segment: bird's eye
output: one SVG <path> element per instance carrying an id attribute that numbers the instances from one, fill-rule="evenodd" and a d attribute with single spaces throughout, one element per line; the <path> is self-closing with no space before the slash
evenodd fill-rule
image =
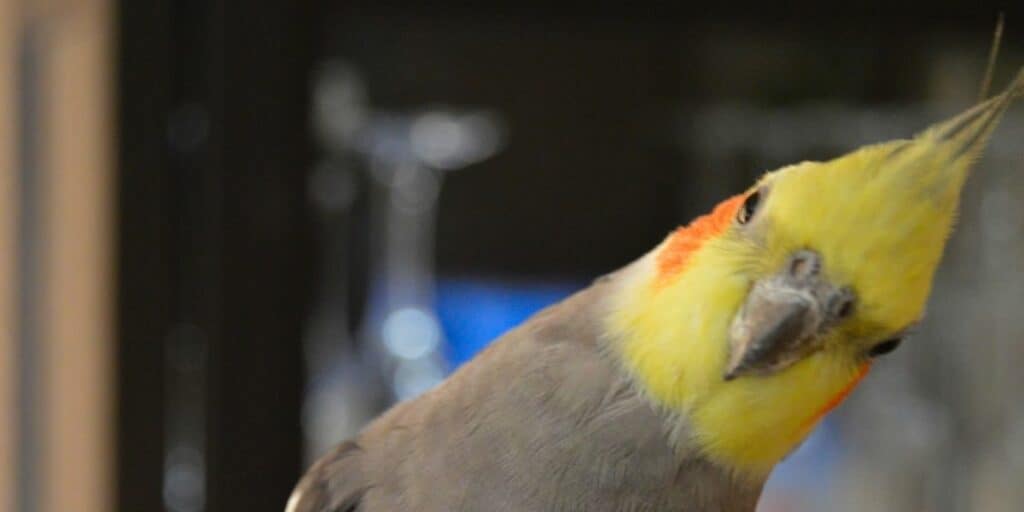
<path id="1" fill-rule="evenodd" d="M 742 225 L 748 223 L 756 212 L 760 199 L 760 190 L 753 192 L 746 197 L 737 215 L 736 221 Z"/>
<path id="2" fill-rule="evenodd" d="M 887 354 L 895 350 L 902 343 L 902 338 L 897 337 L 883 341 L 874 346 L 869 350 L 868 355 L 871 357 L 876 357 Z"/>

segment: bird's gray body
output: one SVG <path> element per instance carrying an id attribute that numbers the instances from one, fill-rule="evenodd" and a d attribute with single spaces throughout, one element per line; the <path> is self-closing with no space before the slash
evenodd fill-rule
<path id="1" fill-rule="evenodd" d="M 510 512 L 549 511 L 623 512 L 628 511 L 718 512 L 753 512 L 763 483 L 738 478 L 687 448 L 685 427 L 679 419 L 658 410 L 637 389 L 602 339 L 599 320 L 609 278 L 546 310 L 502 337 L 434 390 L 414 400 L 397 405 L 368 426 L 357 438 L 343 443 L 316 463 L 299 483 L 289 503 L 289 512 L 479 511 Z"/>

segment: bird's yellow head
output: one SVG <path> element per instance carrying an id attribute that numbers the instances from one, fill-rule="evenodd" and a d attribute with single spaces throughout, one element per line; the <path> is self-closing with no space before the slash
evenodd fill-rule
<path id="1" fill-rule="evenodd" d="M 794 448 L 829 410 L 838 405 L 868 371 L 873 357 L 892 350 L 909 328 L 921 319 L 935 272 L 956 215 L 961 190 L 972 162 L 978 158 L 1004 110 L 1024 89 L 1023 71 L 1005 92 L 948 121 L 934 125 L 912 139 L 868 146 L 827 162 L 804 162 L 766 174 L 753 188 L 720 204 L 710 213 L 673 233 L 649 254 L 624 271 L 609 317 L 609 329 L 623 360 L 640 385 L 656 403 L 680 414 L 689 443 L 715 460 L 738 471 L 763 474 Z"/>

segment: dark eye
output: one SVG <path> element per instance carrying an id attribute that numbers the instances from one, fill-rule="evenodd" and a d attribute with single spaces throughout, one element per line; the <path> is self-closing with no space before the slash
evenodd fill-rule
<path id="1" fill-rule="evenodd" d="M 893 338 L 879 343 L 870 349 L 868 353 L 869 357 L 876 357 L 887 354 L 895 350 L 902 343 L 902 338 Z"/>
<path id="2" fill-rule="evenodd" d="M 760 190 L 753 192 L 746 197 L 737 215 L 737 222 L 742 225 L 747 223 L 753 216 L 756 212 L 760 199 Z"/>

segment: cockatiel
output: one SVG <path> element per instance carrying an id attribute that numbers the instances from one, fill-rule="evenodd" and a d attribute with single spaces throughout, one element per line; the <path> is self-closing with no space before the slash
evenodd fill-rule
<path id="1" fill-rule="evenodd" d="M 719 204 L 708 214 L 675 231 L 648 254 L 509 331 L 434 390 L 396 406 L 319 460 L 298 483 L 286 512 L 623 511 L 753 512 L 768 474 L 867 373 L 874 357 L 895 349 L 908 329 L 921 319 L 933 277 L 955 218 L 962 185 L 1004 111 L 1024 90 L 1024 70 L 1004 92 L 911 138 L 864 147 L 828 162 L 803 162 L 767 174 L 748 190 Z"/>

